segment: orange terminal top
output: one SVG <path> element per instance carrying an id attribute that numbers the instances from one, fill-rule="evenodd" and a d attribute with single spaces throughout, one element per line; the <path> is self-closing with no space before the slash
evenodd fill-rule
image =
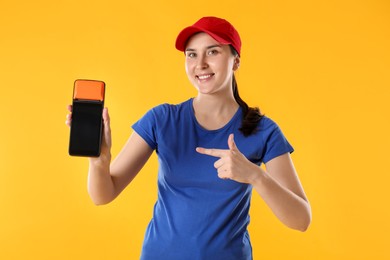
<path id="1" fill-rule="evenodd" d="M 75 81 L 74 90 L 74 94 L 73 98 L 76 99 L 95 100 L 102 101 L 104 100 L 105 84 L 103 81 L 91 80 L 77 80 Z"/>

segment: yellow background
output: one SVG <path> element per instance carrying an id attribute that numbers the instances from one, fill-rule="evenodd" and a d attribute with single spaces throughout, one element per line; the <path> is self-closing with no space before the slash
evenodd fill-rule
<path id="1" fill-rule="evenodd" d="M 110 205 L 98 207 L 93 205 L 86 192 L 88 160 L 67 156 L 69 130 L 65 125 L 66 105 L 70 104 L 74 79 L 82 78 L 103 80 L 107 83 L 106 102 L 112 118 L 113 156 L 117 154 L 131 132 L 130 126 L 150 108 L 163 102 L 177 103 L 197 95 L 185 76 L 183 55 L 174 49 L 174 40 L 180 30 L 205 15 L 222 16 L 233 23 L 240 33 L 243 41 L 241 66 L 237 76 L 242 97 L 252 106 L 260 106 L 263 112 L 277 122 L 295 149 L 293 159 L 312 206 L 313 223 L 306 234 L 287 229 L 271 213 L 255 192 L 253 197 L 250 229 L 255 259 L 390 259 L 389 245 L 390 223 L 389 119 L 390 85 L 390 3 L 385 0 L 313 1 L 309 0 L 283 1 L 175 1 L 171 0 L 147 1 L 46 1 L 0 1 L 0 137 L 0 259 L 135 259 L 139 257 L 143 237 L 156 197 L 156 155 L 152 158 L 132 184 Z"/>

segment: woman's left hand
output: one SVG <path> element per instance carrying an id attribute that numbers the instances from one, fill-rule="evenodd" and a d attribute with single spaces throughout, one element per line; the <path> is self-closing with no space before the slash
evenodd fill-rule
<path id="1" fill-rule="evenodd" d="M 234 141 L 234 135 L 230 133 L 228 140 L 228 145 L 229 149 L 210 149 L 199 147 L 195 148 L 197 152 L 203 154 L 219 158 L 214 164 L 214 166 L 217 170 L 219 178 L 224 179 L 230 179 L 242 183 L 252 184 L 257 177 L 261 174 L 261 168 L 249 161 L 239 150 L 236 145 Z"/>

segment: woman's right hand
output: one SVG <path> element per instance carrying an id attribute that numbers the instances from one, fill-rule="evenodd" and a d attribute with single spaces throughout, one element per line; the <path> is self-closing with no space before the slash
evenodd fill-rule
<path id="1" fill-rule="evenodd" d="M 111 161 L 111 152 L 112 140 L 111 136 L 110 119 L 107 106 L 103 110 L 103 132 L 101 148 L 101 152 L 99 157 L 90 157 L 90 162 L 93 163 L 107 163 L 109 167 L 109 165 Z"/>
<path id="2" fill-rule="evenodd" d="M 90 157 L 90 162 L 96 164 L 101 164 L 101 163 L 109 165 L 111 160 L 111 145 L 112 143 L 111 138 L 110 119 L 108 111 L 108 108 L 104 108 L 102 113 L 103 119 L 103 132 L 101 148 L 101 152 L 99 157 Z M 69 127 L 71 126 L 72 118 L 72 105 L 68 105 L 67 108 L 69 112 L 66 117 L 66 119 L 65 124 Z"/>

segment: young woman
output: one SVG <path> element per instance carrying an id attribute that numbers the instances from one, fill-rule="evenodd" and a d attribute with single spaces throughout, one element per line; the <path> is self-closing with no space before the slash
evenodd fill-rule
<path id="1" fill-rule="evenodd" d="M 269 118 L 260 114 L 258 108 L 250 108 L 239 96 L 234 74 L 240 64 L 241 41 L 238 33 L 228 21 L 214 17 L 205 17 L 181 31 L 176 40 L 176 48 L 185 54 L 186 72 L 190 81 L 198 91 L 197 96 L 177 105 L 163 104 L 152 109 L 133 125 L 134 131 L 120 153 L 112 163 L 110 150 L 111 144 L 110 121 L 107 109 L 103 110 L 104 128 L 103 146 L 100 158 L 90 158 L 89 177 L 88 185 L 91 198 L 97 204 L 106 204 L 113 200 L 135 177 L 155 150 L 159 158 L 158 181 L 158 198 L 154 208 L 154 213 L 146 232 L 141 258 L 145 260 L 208 259 L 241 260 L 252 259 L 252 250 L 248 233 L 250 199 L 253 187 L 280 221 L 291 228 L 305 232 L 311 221 L 311 209 L 293 165 L 290 155 L 293 149 L 281 132 L 280 128 Z M 67 125 L 71 124 L 71 114 L 68 114 Z M 260 163 L 265 163 L 266 171 L 259 167 Z"/>

